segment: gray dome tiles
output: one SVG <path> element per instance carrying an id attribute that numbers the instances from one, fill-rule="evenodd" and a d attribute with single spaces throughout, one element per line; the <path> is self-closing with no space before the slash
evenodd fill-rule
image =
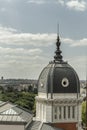
<path id="1" fill-rule="evenodd" d="M 51 62 L 53 63 L 49 63 L 48 66 L 43 69 L 39 77 L 38 84 L 38 92 L 47 93 L 75 93 L 80 92 L 80 86 L 79 79 L 75 71 L 69 64 L 65 62 L 61 63 L 59 63 Z M 68 84 L 67 82 L 68 80 Z"/>

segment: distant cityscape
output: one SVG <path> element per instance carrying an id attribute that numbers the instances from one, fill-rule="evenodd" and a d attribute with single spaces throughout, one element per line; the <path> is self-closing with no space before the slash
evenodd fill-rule
<path id="1" fill-rule="evenodd" d="M 8 92 L 15 91 L 27 91 L 25 92 L 30 91 L 28 92 L 32 91 L 30 92 L 35 91 L 36 93 L 37 89 L 37 80 L 29 79 L 4 79 L 4 77 L 1 77 L 0 82 L 0 87 L 4 88 L 3 89 L 3 91 L 10 91 Z"/>
<path id="2" fill-rule="evenodd" d="M 37 92 L 37 81 L 39 80 L 31 79 L 4 79 L 4 77 L 1 77 L 0 82 L 0 87 L 4 88 L 3 89 L 3 91 L 11 91 L 9 92 L 14 91 L 18 91 L 19 92 L 23 91 L 30 92 L 34 92 L 34 90 L 36 94 Z M 84 80 L 80 80 L 80 87 L 81 89 L 80 90 L 81 96 L 85 97 L 86 95 L 86 89 L 85 91 L 86 81 Z"/>

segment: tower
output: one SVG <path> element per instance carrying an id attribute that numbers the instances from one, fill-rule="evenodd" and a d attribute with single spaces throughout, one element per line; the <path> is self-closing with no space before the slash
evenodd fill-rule
<path id="1" fill-rule="evenodd" d="M 66 62 L 63 59 L 62 54 L 61 56 L 62 51 L 60 49 L 61 42 L 60 41 L 59 35 L 57 36 L 56 47 L 57 47 L 55 53 L 54 60 L 47 65 L 42 71 L 39 77 L 38 82 L 38 95 L 36 98 L 36 120 L 43 121 L 41 122 L 49 123 L 53 126 L 54 126 L 58 128 L 62 128 L 65 130 L 80 130 L 81 124 L 81 106 L 82 100 L 80 97 L 80 84 L 78 76 L 74 69 Z"/>

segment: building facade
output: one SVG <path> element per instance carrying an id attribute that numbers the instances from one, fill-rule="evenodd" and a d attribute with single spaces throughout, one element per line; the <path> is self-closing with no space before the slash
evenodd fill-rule
<path id="1" fill-rule="evenodd" d="M 44 122 L 49 123 L 57 128 L 61 128 L 65 130 L 80 130 L 81 128 L 81 108 L 82 98 L 80 98 L 80 84 L 78 76 L 74 69 L 70 66 L 67 62 L 63 61 L 63 58 L 61 54 L 60 46 L 61 44 L 59 36 L 58 35 L 56 44 L 57 48 L 55 53 L 54 60 L 47 65 L 42 71 L 39 77 L 38 84 L 38 95 L 36 98 L 36 120 Z"/>

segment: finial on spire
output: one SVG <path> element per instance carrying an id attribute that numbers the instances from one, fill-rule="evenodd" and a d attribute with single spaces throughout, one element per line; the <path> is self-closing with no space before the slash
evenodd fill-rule
<path id="1" fill-rule="evenodd" d="M 54 57 L 54 61 L 57 61 L 62 62 L 62 54 L 61 56 L 62 51 L 60 49 L 61 41 L 60 43 L 59 32 L 59 23 L 57 26 L 57 40 L 56 44 L 57 48 L 55 52 L 56 55 Z"/>
<path id="2" fill-rule="evenodd" d="M 57 37 L 59 34 L 59 22 L 57 25 Z"/>

